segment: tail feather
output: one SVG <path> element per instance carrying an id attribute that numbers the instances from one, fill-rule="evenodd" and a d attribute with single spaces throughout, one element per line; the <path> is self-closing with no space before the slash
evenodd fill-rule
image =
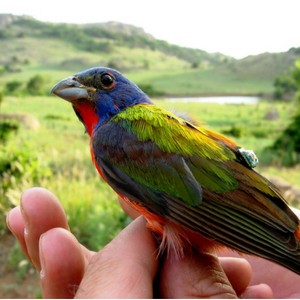
<path id="1" fill-rule="evenodd" d="M 216 242 L 245 253 L 260 256 L 284 266 L 299 274 L 300 274 L 300 241 L 297 234 L 284 228 L 279 229 L 271 226 L 243 212 L 229 208 L 213 200 L 203 202 L 200 208 L 194 208 L 183 206 L 182 203 L 175 199 L 169 202 L 169 214 L 170 218 L 173 222 L 181 224 L 190 229 Z"/>

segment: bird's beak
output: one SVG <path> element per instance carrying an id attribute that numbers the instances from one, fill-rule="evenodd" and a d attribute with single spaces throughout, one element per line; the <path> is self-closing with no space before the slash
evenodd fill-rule
<path id="1" fill-rule="evenodd" d="M 52 93 L 72 103 L 76 102 L 78 100 L 86 100 L 90 99 L 89 92 L 94 92 L 96 89 L 84 86 L 73 76 L 65 79 L 56 84 L 52 89 L 51 92 Z"/>

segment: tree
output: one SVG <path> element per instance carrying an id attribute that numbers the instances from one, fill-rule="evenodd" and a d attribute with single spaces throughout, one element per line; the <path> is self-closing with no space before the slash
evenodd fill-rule
<path id="1" fill-rule="evenodd" d="M 276 140 L 273 145 L 271 149 L 275 150 L 284 156 L 288 158 L 287 163 L 291 165 L 295 164 L 300 163 L 300 103 L 300 59 L 295 61 L 295 66 L 291 72 L 291 79 L 294 83 L 295 87 L 295 99 L 297 107 L 297 111 L 293 117 L 291 122 L 288 126 Z"/>
<path id="2" fill-rule="evenodd" d="M 291 73 L 296 85 L 297 90 L 296 91 L 296 99 L 298 104 L 299 110 L 300 108 L 300 59 L 297 59 L 295 63 L 295 68 L 293 68 Z"/>
<path id="3" fill-rule="evenodd" d="M 288 101 L 292 100 L 297 89 L 297 85 L 293 77 L 289 74 L 285 74 L 280 76 L 279 76 L 275 79 L 274 84 L 275 89 L 274 93 L 273 98 L 277 100 L 279 99 Z"/>

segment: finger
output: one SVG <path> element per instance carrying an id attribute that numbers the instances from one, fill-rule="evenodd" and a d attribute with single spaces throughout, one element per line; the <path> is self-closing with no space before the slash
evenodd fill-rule
<path id="1" fill-rule="evenodd" d="M 252 268 L 249 262 L 245 259 L 241 258 L 226 257 L 222 257 L 218 259 L 230 283 L 238 296 L 244 298 L 258 298 L 262 299 L 266 298 L 272 298 L 273 294 L 272 290 L 269 286 L 265 284 L 255 285 L 248 287 L 252 278 Z"/>
<path id="2" fill-rule="evenodd" d="M 25 226 L 24 235 L 28 254 L 32 263 L 33 263 L 38 270 L 40 270 L 39 251 L 39 239 L 42 234 L 52 228 L 59 227 L 69 229 L 66 216 L 62 206 L 53 194 L 47 190 L 40 188 L 33 188 L 24 192 L 21 198 L 21 210 Z"/>
<path id="3" fill-rule="evenodd" d="M 139 213 L 134 209 L 124 200 L 120 197 L 119 198 L 118 197 L 119 201 L 121 207 L 130 218 L 135 219 L 140 216 L 140 213 Z"/>
<path id="4" fill-rule="evenodd" d="M 245 291 L 251 280 L 252 274 L 252 270 L 251 266 L 247 260 L 246 259 L 238 258 L 226 257 L 222 257 L 218 259 L 231 285 L 237 294 L 238 295 Z"/>
<path id="5" fill-rule="evenodd" d="M 274 295 L 272 290 L 271 287 L 266 284 L 258 284 L 260 285 L 256 285 L 248 287 L 240 296 L 241 298 L 248 299 L 270 299 L 274 298 Z"/>
<path id="6" fill-rule="evenodd" d="M 287 298 L 291 294 L 296 295 L 299 291 L 300 277 L 293 272 L 279 265 L 262 258 L 253 256 L 243 255 L 251 265 L 253 271 L 253 275 L 250 284 L 252 286 L 259 286 L 263 283 L 271 288 L 275 298 Z M 228 249 L 224 249 L 218 254 L 223 256 L 240 257 L 240 255 L 235 251 Z"/>
<path id="7" fill-rule="evenodd" d="M 160 297 L 165 298 L 238 298 L 234 290 L 226 276 L 219 262 L 217 257 L 210 254 L 199 253 L 197 252 L 187 255 L 181 259 L 176 258 L 172 251 L 165 261 L 160 274 L 160 290 L 161 292 Z"/>
<path id="8" fill-rule="evenodd" d="M 8 214 L 6 218 L 7 226 L 18 241 L 21 247 L 23 254 L 30 260 L 29 255 L 27 251 L 27 248 L 24 237 L 24 229 L 25 227 L 23 217 L 19 206 L 18 206 L 14 208 L 13 208 Z"/>
<path id="9" fill-rule="evenodd" d="M 86 273 L 77 292 L 76 297 L 81 298 L 153 298 L 153 280 L 157 270 L 156 249 L 156 243 L 150 230 L 147 229 L 145 220 L 140 216 L 128 226 L 110 243 L 101 251 L 94 256 L 87 268 Z"/>
<path id="10" fill-rule="evenodd" d="M 73 235 L 65 229 L 59 228 L 55 228 L 48 231 L 41 236 L 39 245 L 41 268 L 40 276 L 42 289 L 43 298 L 73 298 L 82 279 L 87 262 L 85 259 L 81 246 Z"/>

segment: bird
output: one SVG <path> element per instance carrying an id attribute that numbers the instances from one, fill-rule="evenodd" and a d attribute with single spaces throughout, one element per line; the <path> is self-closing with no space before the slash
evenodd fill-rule
<path id="1" fill-rule="evenodd" d="M 90 138 L 90 147 L 92 160 L 101 176 L 125 202 L 145 217 L 149 228 L 159 237 L 160 244 L 159 253 L 174 251 L 179 259 L 191 248 L 206 252 L 226 247 L 241 253 L 259 256 L 283 266 L 300 275 L 300 230 L 299 219 L 290 208 L 276 186 L 253 169 L 259 161 L 252 150 L 246 150 L 230 139 L 188 119 L 177 115 L 157 105 L 135 84 L 118 71 L 107 67 L 94 67 L 78 73 L 60 81 L 52 88 L 52 93 L 71 103 L 76 115 L 83 124 Z"/>

